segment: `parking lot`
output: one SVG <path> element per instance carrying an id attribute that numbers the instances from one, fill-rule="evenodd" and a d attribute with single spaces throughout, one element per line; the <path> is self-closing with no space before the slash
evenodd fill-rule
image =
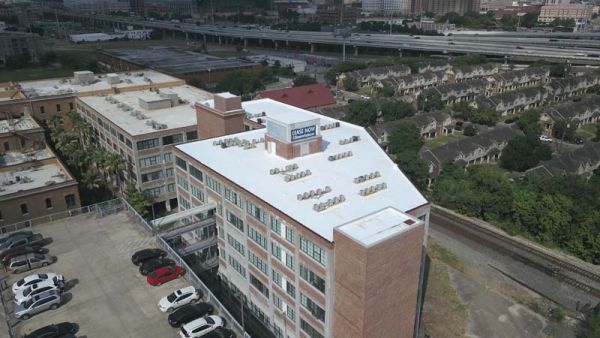
<path id="1" fill-rule="evenodd" d="M 45 325 L 66 321 L 77 323 L 80 327 L 77 337 L 178 337 L 177 330 L 170 327 L 167 322 L 167 314 L 160 312 L 157 305 L 159 300 L 174 290 L 191 284 L 184 279 L 180 278 L 156 287 L 148 285 L 145 277 L 139 274 L 138 268 L 131 263 L 131 255 L 139 249 L 156 246 L 154 238 L 139 225 L 130 220 L 127 213 L 124 212 L 100 218 L 96 214 L 82 215 L 36 226 L 30 230 L 52 238 L 52 243 L 47 246 L 49 254 L 57 257 L 57 261 L 47 267 L 8 276 L 8 285 L 32 273 L 55 272 L 65 276 L 66 288 L 62 303 L 58 309 L 45 311 L 23 322 L 11 317 L 15 335 L 19 337 Z M 6 290 L 2 293 L 8 302 L 9 310 L 12 311 L 12 291 Z M 1 327 L 0 336 L 5 336 L 5 327 Z M 3 271 L 3 278 L 7 274 Z"/>

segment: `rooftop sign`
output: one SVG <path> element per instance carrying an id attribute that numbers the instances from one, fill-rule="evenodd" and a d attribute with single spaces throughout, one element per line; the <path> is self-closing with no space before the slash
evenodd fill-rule
<path id="1" fill-rule="evenodd" d="M 316 133 L 317 129 L 316 125 L 309 125 L 311 126 L 306 126 L 301 128 L 293 129 L 291 131 L 291 140 L 292 142 L 316 136 Z"/>

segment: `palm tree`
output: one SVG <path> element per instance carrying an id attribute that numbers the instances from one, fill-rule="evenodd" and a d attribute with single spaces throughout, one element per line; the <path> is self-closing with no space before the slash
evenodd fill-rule
<path id="1" fill-rule="evenodd" d="M 122 171 L 126 169 L 126 165 L 127 163 L 125 159 L 120 155 L 115 153 L 111 153 L 107 155 L 103 164 L 104 170 L 110 175 L 114 175 L 116 179 L 117 183 L 118 189 L 119 194 L 121 194 L 121 175 Z"/>
<path id="2" fill-rule="evenodd" d="M 92 202 L 92 204 L 95 203 L 95 195 L 92 190 L 98 189 L 100 186 L 101 180 L 96 173 L 93 172 L 89 170 L 83 173 L 80 180 L 80 184 L 86 189 L 89 190 L 91 196 Z"/>

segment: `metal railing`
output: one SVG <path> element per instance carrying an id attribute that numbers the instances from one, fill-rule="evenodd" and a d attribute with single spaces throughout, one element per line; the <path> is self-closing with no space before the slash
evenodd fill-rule
<path id="1" fill-rule="evenodd" d="M 156 233 L 156 229 L 149 224 L 125 199 L 121 198 L 115 199 L 83 207 L 62 212 L 52 214 L 0 227 L 0 233 L 5 233 L 19 230 L 25 228 L 33 227 L 37 225 L 74 216 L 95 212 L 100 217 L 102 217 L 123 211 L 127 211 L 133 219 L 135 221 L 140 224 L 155 237 L 157 244 L 170 254 L 186 271 L 186 278 L 190 280 L 195 286 L 203 291 L 206 296 L 206 300 L 212 303 L 218 307 L 220 313 L 230 325 L 234 326 L 237 331 L 242 333 L 245 338 L 252 338 L 235 319 L 225 307 L 182 258 L 160 235 Z M 14 337 L 11 330 L 9 333 L 11 338 Z"/>

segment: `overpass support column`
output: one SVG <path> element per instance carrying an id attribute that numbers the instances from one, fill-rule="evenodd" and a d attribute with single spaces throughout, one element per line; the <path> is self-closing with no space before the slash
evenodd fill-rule
<path id="1" fill-rule="evenodd" d="M 310 43 L 310 52 L 313 53 L 314 53 L 315 49 L 314 44 L 312 43 Z"/>
<path id="2" fill-rule="evenodd" d="M 286 47 L 289 47 L 289 40 L 286 40 Z"/>
<path id="3" fill-rule="evenodd" d="M 202 35 L 203 41 L 203 42 L 205 50 L 207 49 L 207 35 L 205 34 Z"/>
<path id="4" fill-rule="evenodd" d="M 222 40 L 221 36 L 218 36 L 218 44 L 221 45 L 222 45 Z"/>
<path id="5" fill-rule="evenodd" d="M 278 41 L 274 41 L 275 50 L 278 50 L 279 49 L 279 45 Z"/>
<path id="6" fill-rule="evenodd" d="M 258 41 L 259 46 L 262 46 L 262 38 L 259 38 Z"/>
<path id="7" fill-rule="evenodd" d="M 358 56 L 358 46 L 354 46 L 354 56 Z"/>
<path id="8" fill-rule="evenodd" d="M 172 37 L 175 38 L 176 36 L 176 32 L 174 29 L 172 32 Z"/>
<path id="9" fill-rule="evenodd" d="M 248 44 L 248 40 L 246 38 L 245 40 L 244 38 L 243 43 L 244 48 L 247 48 Z"/>

